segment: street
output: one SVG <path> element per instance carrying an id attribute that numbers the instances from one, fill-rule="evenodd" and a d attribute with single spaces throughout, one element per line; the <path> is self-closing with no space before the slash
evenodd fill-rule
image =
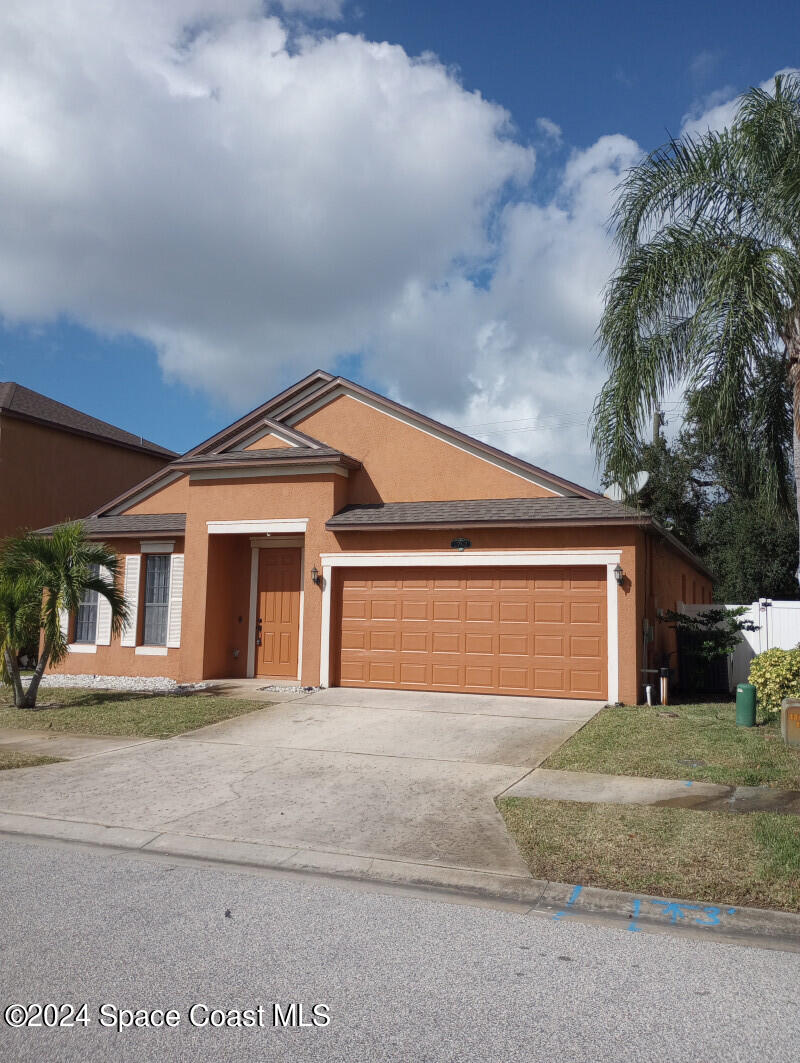
<path id="1" fill-rule="evenodd" d="M 529 1061 L 749 1060 L 794 1061 L 797 1057 L 800 955 L 617 929 L 476 906 L 334 886 L 319 878 L 289 879 L 91 848 L 0 839 L 3 959 L 0 986 L 3 1013 L 13 1004 L 88 1005 L 73 1027 L 11 1029 L 0 1017 L 0 1057 L 11 1060 L 138 1060 Z M 173 1008 L 172 1026 L 162 1017 Z"/>

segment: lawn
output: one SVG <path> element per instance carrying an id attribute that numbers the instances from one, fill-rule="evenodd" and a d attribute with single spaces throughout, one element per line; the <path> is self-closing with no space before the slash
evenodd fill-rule
<path id="1" fill-rule="evenodd" d="M 778 720 L 752 728 L 736 727 L 735 706 L 731 703 L 656 706 L 606 707 L 541 766 L 554 769 L 700 781 L 734 785 L 769 785 L 784 789 L 800 789 L 800 751 L 787 747 L 782 740 Z"/>
<path id="2" fill-rule="evenodd" d="M 15 751 L 2 748 L 0 751 L 0 770 L 37 766 L 59 762 L 59 758 L 35 755 Z"/>
<path id="3" fill-rule="evenodd" d="M 6 691 L 0 697 L 0 727 L 43 730 L 92 735 L 138 736 L 166 738 L 227 719 L 268 707 L 268 702 L 218 697 L 209 693 L 182 695 L 158 695 L 70 688 L 41 688 L 39 694 L 39 706 L 34 710 L 15 709 Z"/>
<path id="4" fill-rule="evenodd" d="M 800 823 L 795 816 L 766 813 L 737 814 L 680 809 L 554 801 L 524 798 L 498 799 L 500 810 L 534 878 L 705 902 L 800 911 Z"/>

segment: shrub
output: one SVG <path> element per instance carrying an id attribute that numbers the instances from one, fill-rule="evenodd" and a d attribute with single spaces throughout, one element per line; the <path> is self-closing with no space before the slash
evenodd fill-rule
<path id="1" fill-rule="evenodd" d="M 756 656 L 751 663 L 748 681 L 756 687 L 759 712 L 766 719 L 780 711 L 782 699 L 787 697 L 800 698 L 800 648 L 788 650 L 773 648 Z"/>

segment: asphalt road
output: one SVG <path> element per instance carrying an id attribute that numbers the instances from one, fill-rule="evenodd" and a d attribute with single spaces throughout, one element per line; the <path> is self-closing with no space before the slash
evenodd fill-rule
<path id="1" fill-rule="evenodd" d="M 633 1061 L 797 1061 L 800 1020 L 800 954 L 755 950 L 691 939 L 638 933 L 433 900 L 343 888 L 318 880 L 295 881 L 87 849 L 1 840 L 0 891 L 0 1007 L 15 1003 L 86 1004 L 87 1027 L 10 1029 L 0 1015 L 0 1058 L 7 1060 L 216 1060 L 401 1061 L 562 1061 L 594 1063 Z M 177 1009 L 179 1026 L 118 1030 L 100 1025 L 100 1005 L 113 1025 L 122 1009 Z M 207 1023 L 213 1007 L 235 1015 L 262 1004 L 262 1028 L 192 1026 L 190 1018 Z M 318 1026 L 274 1028 L 276 1001 L 286 1019 L 300 1019 L 287 1005 L 303 1003 L 303 1021 L 313 1023 L 312 1006 L 327 1005 L 316 1013 Z"/>

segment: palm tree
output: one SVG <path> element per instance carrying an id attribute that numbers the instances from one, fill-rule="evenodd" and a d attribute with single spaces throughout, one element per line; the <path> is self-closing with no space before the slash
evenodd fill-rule
<path id="1" fill-rule="evenodd" d="M 625 175 L 612 218 L 621 264 L 608 285 L 598 338 L 610 373 L 593 409 L 593 439 L 599 460 L 608 475 L 628 487 L 637 468 L 648 421 L 670 388 L 682 385 L 702 397 L 702 429 L 709 441 L 725 440 L 729 451 L 752 463 L 755 454 L 761 474 L 760 494 L 765 506 L 791 506 L 789 457 L 784 444 L 787 395 L 793 412 L 794 501 L 800 515 L 800 113 L 800 76 L 776 76 L 772 94 L 753 87 L 740 100 L 733 123 L 723 131 L 674 139 L 645 158 Z M 743 440 L 743 423 L 752 425 L 752 436 Z"/>
<path id="2" fill-rule="evenodd" d="M 58 664 L 67 655 L 68 639 L 61 622 L 62 613 L 75 614 L 86 592 L 95 592 L 105 598 L 111 607 L 111 634 L 118 635 L 127 618 L 127 605 L 117 585 L 119 565 L 117 556 L 104 545 L 88 541 L 82 523 L 59 525 L 48 537 L 33 532 L 7 541 L 0 559 L 0 632 L 3 636 L 3 680 L 14 688 L 16 708 L 34 708 L 40 682 L 48 663 Z M 42 644 L 37 665 L 27 690 L 23 689 L 17 662 L 18 648 L 26 643 L 19 639 L 30 632 L 30 613 L 37 617 L 36 629 L 42 632 Z M 108 572 L 108 579 L 98 574 L 102 568 Z"/>

